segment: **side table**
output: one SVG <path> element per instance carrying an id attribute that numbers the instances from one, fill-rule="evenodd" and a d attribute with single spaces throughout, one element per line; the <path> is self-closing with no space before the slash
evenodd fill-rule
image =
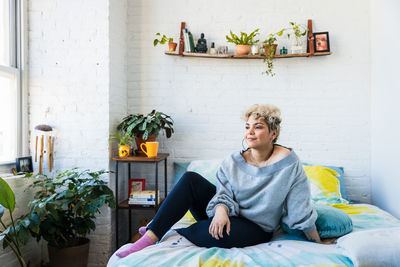
<path id="1" fill-rule="evenodd" d="M 129 205 L 128 203 L 129 199 L 128 198 L 120 203 L 118 203 L 119 189 L 118 190 L 119 168 L 119 164 L 128 163 L 128 182 L 131 177 L 131 164 L 142 163 L 148 163 L 155 164 L 155 199 L 158 200 L 158 166 L 160 162 L 164 161 L 164 196 L 166 199 L 167 193 L 167 157 L 170 155 L 167 153 L 158 153 L 158 156 L 155 158 L 149 158 L 145 156 L 132 156 L 123 158 L 117 157 L 113 157 L 113 161 L 117 162 L 116 163 L 115 172 L 115 193 L 117 205 L 116 206 L 116 216 L 115 220 L 116 224 L 116 249 L 120 248 L 119 247 L 119 209 L 128 209 L 129 235 L 129 239 L 132 235 L 131 214 L 131 209 L 146 210 L 153 210 L 157 211 L 160 206 L 157 200 L 155 206 L 151 207 L 144 207 Z M 126 177 L 123 178 L 126 179 Z"/>

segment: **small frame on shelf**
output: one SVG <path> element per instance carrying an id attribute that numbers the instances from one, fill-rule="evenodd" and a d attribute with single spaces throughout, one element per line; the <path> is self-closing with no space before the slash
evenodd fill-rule
<path id="1" fill-rule="evenodd" d="M 145 183 L 146 179 L 140 178 L 137 178 L 133 179 L 129 179 L 129 191 L 128 198 L 131 194 L 131 192 L 140 191 L 144 191 L 145 189 Z"/>
<path id="2" fill-rule="evenodd" d="M 330 52 L 329 35 L 329 33 L 327 32 L 316 32 L 318 33 L 313 33 L 314 41 L 314 48 L 315 52 Z"/>
<path id="3" fill-rule="evenodd" d="M 18 158 L 16 160 L 16 171 L 17 173 L 21 172 L 26 173 L 32 173 L 33 171 L 32 157 L 30 156 L 26 157 L 24 157 Z"/>

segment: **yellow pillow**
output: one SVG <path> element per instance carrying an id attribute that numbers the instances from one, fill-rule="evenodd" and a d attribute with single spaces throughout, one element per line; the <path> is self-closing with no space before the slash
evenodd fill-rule
<path id="1" fill-rule="evenodd" d="M 339 174 L 335 171 L 329 168 L 321 166 L 302 166 L 307 176 L 310 181 L 311 195 L 311 199 L 317 202 L 323 202 L 328 204 L 339 203 L 347 203 L 349 202 L 342 198 L 340 191 Z"/>
<path id="2" fill-rule="evenodd" d="M 193 222 L 196 222 L 195 218 L 193 216 L 190 211 L 189 209 L 184 216 L 184 218 Z"/>

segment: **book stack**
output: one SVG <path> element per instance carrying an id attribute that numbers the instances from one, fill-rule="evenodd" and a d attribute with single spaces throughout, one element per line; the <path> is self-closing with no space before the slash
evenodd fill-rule
<path id="1" fill-rule="evenodd" d="M 150 206 L 155 206 L 155 201 L 156 197 L 155 192 L 154 190 L 148 190 L 144 191 L 135 191 L 131 192 L 129 197 L 128 204 L 131 205 Z M 158 191 L 158 204 L 159 202 L 160 194 Z"/>
<path id="2" fill-rule="evenodd" d="M 186 52 L 190 52 L 194 53 L 195 51 L 194 40 L 192 35 L 190 31 L 186 28 L 184 30 L 183 28 L 184 42 L 184 51 Z"/>

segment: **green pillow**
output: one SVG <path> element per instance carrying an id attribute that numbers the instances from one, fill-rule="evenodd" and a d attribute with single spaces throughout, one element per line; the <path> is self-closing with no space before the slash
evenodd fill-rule
<path id="1" fill-rule="evenodd" d="M 314 210 L 317 212 L 318 216 L 316 221 L 316 225 L 320 238 L 328 238 L 339 237 L 345 235 L 353 230 L 353 226 L 351 218 L 342 210 L 326 205 L 313 203 L 312 205 Z M 290 229 L 287 224 L 281 222 L 281 226 L 283 230 L 291 235 L 293 235 L 306 238 L 303 231 L 298 230 L 294 229 Z"/>

